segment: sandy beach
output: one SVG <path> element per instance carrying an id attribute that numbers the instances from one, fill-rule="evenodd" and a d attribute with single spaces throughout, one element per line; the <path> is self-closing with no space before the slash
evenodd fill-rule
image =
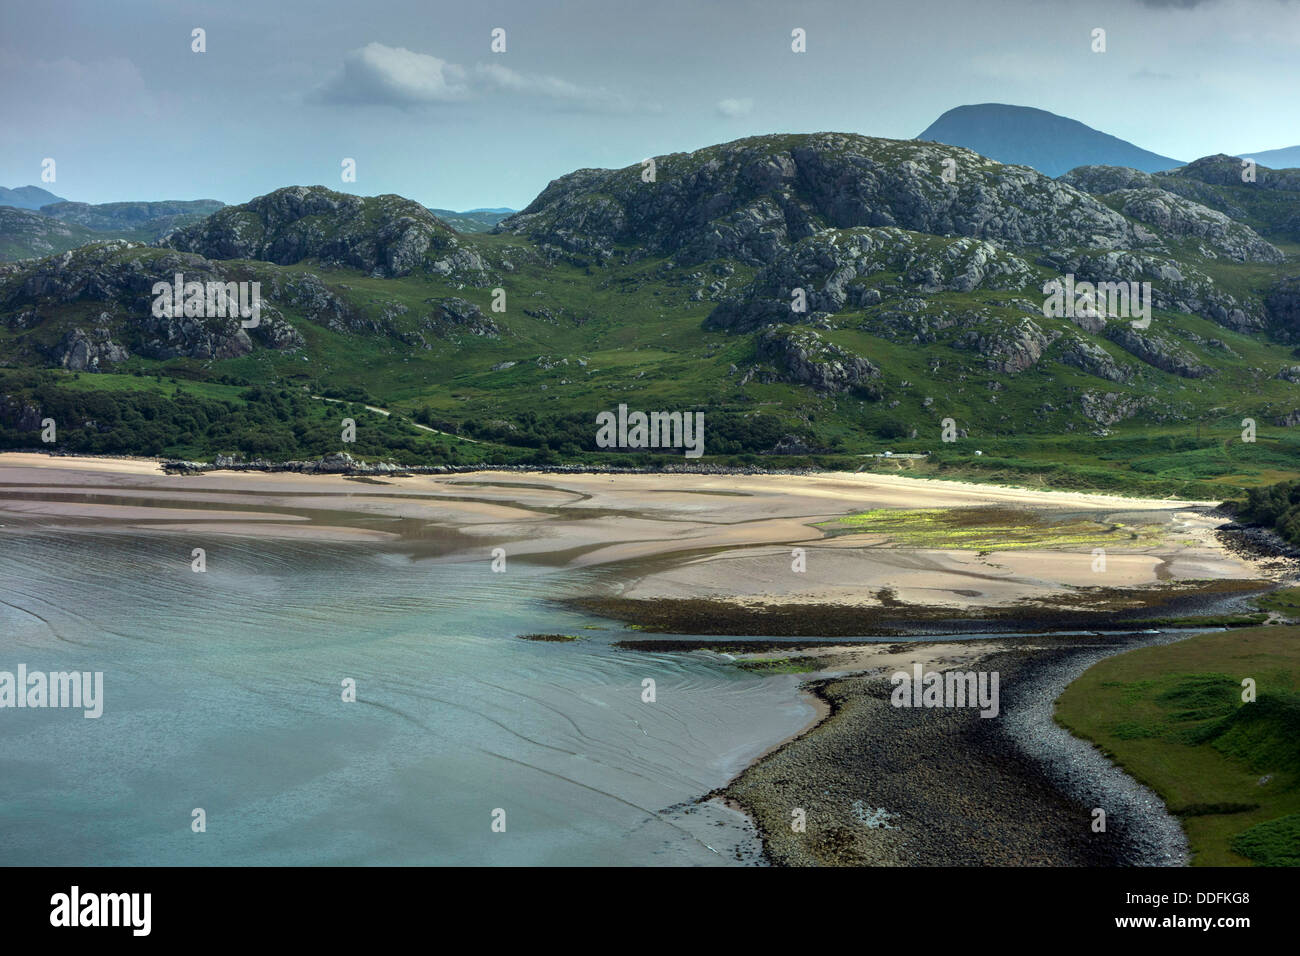
<path id="1" fill-rule="evenodd" d="M 0 453 L 0 516 L 10 521 L 179 534 L 339 540 L 401 548 L 447 560 L 482 560 L 501 547 L 511 559 L 575 568 L 616 566 L 621 571 L 607 593 L 623 600 L 658 602 L 684 599 L 878 607 L 885 603 L 970 609 L 1053 601 L 1083 588 L 1131 588 L 1198 580 L 1247 581 L 1261 576 L 1253 562 L 1228 552 L 1212 532 L 1223 519 L 1207 513 L 1214 503 L 1136 499 L 863 474 L 767 475 L 569 475 L 491 472 L 379 479 L 217 471 L 195 476 L 165 475 L 156 461 Z M 1120 533 L 1104 539 L 1104 571 L 1097 568 L 1095 545 L 980 549 L 918 546 L 869 532 L 831 535 L 826 527 L 847 516 L 881 509 L 980 509 L 1029 514 L 1047 523 L 1070 520 L 1146 529 L 1141 539 Z"/>

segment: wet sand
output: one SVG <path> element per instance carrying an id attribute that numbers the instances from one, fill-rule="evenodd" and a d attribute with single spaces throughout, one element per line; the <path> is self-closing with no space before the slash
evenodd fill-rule
<path id="1" fill-rule="evenodd" d="M 501 472 L 377 479 L 254 473 L 163 474 L 156 462 L 0 454 L 0 527 L 75 528 L 183 535 L 200 545 L 206 535 L 338 542 L 454 562 L 488 561 L 497 547 L 515 561 L 599 572 L 583 575 L 590 598 L 677 609 L 690 622 L 696 602 L 724 608 L 752 629 L 708 632 L 700 623 L 680 633 L 778 634 L 753 613 L 756 604 L 774 604 L 821 635 L 857 633 L 854 614 L 879 612 L 950 617 L 999 610 L 1013 618 L 1027 607 L 1076 606 L 1100 588 L 1120 592 L 1212 582 L 1239 590 L 1268 577 L 1258 560 L 1226 549 L 1212 531 L 1223 520 L 1205 503 L 1035 491 L 875 475 L 563 475 Z M 744 810 L 762 835 L 767 861 L 780 864 L 1013 864 L 1106 865 L 1181 861 L 1160 802 L 1150 803 L 1121 774 L 1102 798 L 1079 785 L 1087 754 L 1048 731 L 1043 695 L 1086 661 L 1156 637 L 1111 635 L 1068 642 L 1030 638 L 831 645 L 782 655 L 819 654 L 819 672 L 808 687 L 820 708 L 810 727 L 767 751 L 711 799 Z M 829 536 L 817 525 L 864 510 L 993 507 L 1057 516 L 1087 515 L 1156 527 L 1161 533 L 1131 546 L 1108 547 L 1105 574 L 1094 572 L 1092 548 L 1031 548 L 995 551 L 902 547 L 879 535 Z M 890 706 L 888 674 L 918 662 L 928 669 L 997 669 L 1002 677 L 1002 716 L 990 720 L 960 709 L 901 709 Z M 1090 832 L 1089 803 L 1112 797 L 1124 808 L 1105 835 Z M 795 807 L 806 812 L 807 830 L 797 834 L 788 824 Z M 845 618 L 845 630 L 824 629 L 828 609 Z M 794 571 L 791 550 L 805 548 L 806 570 Z M 710 810 L 672 807 L 687 815 Z"/>
<path id="2" fill-rule="evenodd" d="M 360 480 L 341 476 L 216 472 L 193 476 L 164 475 L 156 461 L 0 453 L 0 515 L 39 521 L 46 527 L 95 524 L 147 531 L 379 542 L 450 560 L 481 560 L 500 547 L 510 558 L 569 568 L 617 567 L 606 596 L 655 602 L 685 599 L 876 607 L 886 603 L 969 610 L 1051 600 L 1086 587 L 1133 588 L 1190 580 L 1245 580 L 1259 577 L 1255 564 L 1224 549 L 1212 532 L 1222 519 L 1207 513 L 1210 504 L 1017 489 L 879 475 L 565 475 L 495 472 Z M 1096 572 L 1091 547 L 983 551 L 897 547 L 879 535 L 858 534 L 830 537 L 817 525 L 869 509 L 963 508 L 980 506 L 1023 509 L 1055 517 L 1085 513 L 1105 522 L 1115 516 L 1161 529 L 1156 543 L 1108 545 L 1105 573 Z M 806 571 L 793 571 L 795 547 L 804 548 Z"/>

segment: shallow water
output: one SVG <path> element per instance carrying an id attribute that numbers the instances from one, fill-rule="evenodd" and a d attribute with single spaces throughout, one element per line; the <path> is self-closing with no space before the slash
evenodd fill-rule
<path id="1" fill-rule="evenodd" d="M 191 571 L 191 536 L 42 528 L 39 522 L 8 521 L 0 530 L 0 670 L 104 672 L 104 716 L 87 720 L 79 710 L 0 708 L 0 864 L 718 864 L 753 858 L 758 844 L 739 816 L 714 804 L 680 807 L 725 782 L 768 747 L 811 721 L 814 707 L 797 693 L 800 675 L 759 676 L 730 667 L 708 654 L 644 654 L 611 648 L 610 641 L 636 636 L 548 602 L 581 582 L 576 573 L 510 562 L 506 573 L 492 573 L 488 559 L 469 563 L 423 560 L 362 546 L 207 536 L 207 572 Z M 528 632 L 577 633 L 585 639 L 571 643 L 533 643 L 515 637 Z M 193 809 L 206 811 L 207 832 L 191 832 Z M 341 700 L 345 678 L 356 680 L 357 702 Z M 656 702 L 641 700 L 645 677 L 656 681 Z M 496 809 L 505 810 L 505 833 L 491 830 Z"/>

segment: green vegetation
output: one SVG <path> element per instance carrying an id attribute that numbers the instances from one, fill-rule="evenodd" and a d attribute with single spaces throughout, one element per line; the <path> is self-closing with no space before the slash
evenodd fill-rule
<path id="1" fill-rule="evenodd" d="M 1300 587 L 1292 587 L 1288 588 L 1282 588 L 1259 597 L 1255 600 L 1256 605 L 1266 611 L 1276 612 L 1289 617 L 1300 617 Z"/>
<path id="2" fill-rule="evenodd" d="M 1244 502 L 1235 502 L 1238 515 L 1244 521 L 1273 529 L 1284 539 L 1293 544 L 1300 545 L 1300 480 L 1282 482 L 1268 487 L 1249 489 Z"/>
<path id="3" fill-rule="evenodd" d="M 487 449 L 452 437 L 421 432 L 399 418 L 376 415 L 353 403 L 333 404 L 312 399 L 305 391 L 264 387 L 247 388 L 123 376 L 73 376 L 49 371 L 0 371 L 0 393 L 19 403 L 31 403 L 58 424 L 58 449 L 83 454 L 123 453 L 210 460 L 220 453 L 275 460 L 317 458 L 345 447 L 360 458 L 394 457 L 406 464 L 456 464 L 480 461 Z M 0 447 L 42 447 L 38 429 L 24 432 L 0 421 Z M 358 422 L 355 443 L 343 445 L 341 419 L 351 416 Z"/>
<path id="4" fill-rule="evenodd" d="M 763 658 L 744 659 L 736 661 L 736 666 L 747 671 L 771 674 L 809 673 L 819 670 L 823 665 L 816 657 L 808 656 L 799 657 Z"/>
<path id="5" fill-rule="evenodd" d="M 1300 813 L 1295 813 L 1281 818 L 1256 825 L 1233 838 L 1231 846 L 1236 853 L 1249 858 L 1261 866 L 1300 866 Z"/>
<path id="6" fill-rule="evenodd" d="M 1103 523 L 1085 518 L 1072 518 L 1055 521 L 1041 512 L 993 507 L 971 507 L 952 509 L 877 509 L 846 516 L 817 525 L 833 534 L 855 533 L 887 536 L 893 545 L 915 548 L 955 549 L 989 551 L 1029 548 L 1078 548 L 1114 545 L 1132 548 L 1158 544 L 1161 540 L 1159 528 L 1153 525 L 1132 527 L 1117 523 Z"/>
<path id="7" fill-rule="evenodd" d="M 1172 176 L 1190 198 L 1236 206 L 1289 256 L 1285 263 L 1232 261 L 1170 235 L 1168 263 L 1201 276 L 1216 306 L 1194 314 L 1155 309 L 1150 335 L 1160 359 L 1041 310 L 1041 283 L 1055 274 L 1037 251 L 1008 242 L 979 252 L 981 282 L 963 280 L 976 240 L 860 224 L 777 239 L 766 253 L 736 241 L 731 225 L 762 207 L 744 175 L 758 159 L 808 148 L 813 137 L 783 133 L 661 158 L 661 184 L 684 205 L 642 208 L 639 164 L 609 174 L 592 193 L 585 175 L 557 181 L 542 214 L 523 233 L 454 233 L 400 196 L 354 198 L 313 187 L 320 211 L 295 216 L 298 200 L 229 207 L 167 241 L 211 255 L 114 242 L 81 244 L 69 257 L 0 267 L 0 448 L 43 447 L 26 409 L 57 420 L 60 450 L 141 455 L 307 457 L 340 450 L 337 420 L 346 408 L 322 408 L 313 395 L 390 410 L 390 418 L 347 406 L 358 427 L 354 456 L 410 464 L 709 466 L 834 469 L 1130 495 L 1219 501 L 1300 477 L 1300 429 L 1282 425 L 1296 414 L 1297 333 L 1284 289 L 1300 251 L 1282 232 L 1293 218 L 1295 190 L 1220 187 Z M 269 307 L 266 327 L 248 332 L 211 322 L 159 324 L 151 314 L 148 279 L 170 277 L 181 268 L 224 280 L 259 282 Z M 679 451 L 596 449 L 595 415 L 624 403 L 630 410 L 705 412 L 704 458 L 687 462 Z M 818 139 L 830 190 L 875 187 L 846 181 L 870 165 L 903 178 L 919 162 L 934 175 L 908 180 L 937 204 L 941 154 L 916 142 L 835 136 Z M 779 267 L 799 270 L 818 301 L 790 351 L 763 349 L 759 329 L 787 323 L 783 297 L 752 326 L 713 327 L 715 313 L 738 302 L 760 307 Z M 826 264 L 861 239 L 870 261 L 831 305 Z M 813 226 L 833 226 L 819 189 L 804 188 Z M 969 153 L 970 174 L 1007 187 L 998 165 Z M 1235 302 L 1259 322 L 1210 321 Z M 1015 185 L 1040 199 L 1056 189 L 1044 180 Z M 1202 299 L 1202 291 L 1171 289 L 1163 302 Z M 299 249 L 301 261 L 213 258 L 233 253 L 291 259 Z M 574 207 L 599 212 L 577 226 L 567 220 Z M 1242 441 L 1243 417 L 1256 419 L 1256 441 Z M 963 434 L 951 443 L 941 438 L 947 418 Z M 212 246 L 201 240 L 209 224 L 226 238 Z M 84 344 L 105 346 L 101 358 L 87 359 Z M 627 204 L 627 216 L 606 214 L 613 202 Z M 105 206 L 95 221 L 130 211 Z M 1092 531 L 1062 528 L 1066 541 Z M 84 350 L 69 357 L 76 332 Z M 176 394 L 186 407 L 165 410 Z M 1053 235 L 1059 221 L 1037 223 Z"/>
<path id="8" fill-rule="evenodd" d="M 1194 854 L 1193 865 L 1298 865 L 1297 821 L 1300 813 L 1300 627 L 1270 627 L 1200 635 L 1174 644 L 1139 649 L 1100 661 L 1070 685 L 1057 702 L 1056 719 L 1074 734 L 1092 741 L 1135 777 L 1153 788 L 1183 823 Z M 1258 699 L 1243 703 L 1243 679 L 1254 680 Z"/>

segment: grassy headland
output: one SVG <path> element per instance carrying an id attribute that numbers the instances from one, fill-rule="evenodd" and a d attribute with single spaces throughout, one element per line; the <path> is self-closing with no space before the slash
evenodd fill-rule
<path id="1" fill-rule="evenodd" d="M 1184 825 L 1194 854 L 1193 865 L 1300 865 L 1300 627 L 1269 627 L 1201 635 L 1175 644 L 1141 648 L 1098 662 L 1071 685 L 1057 702 L 1056 719 L 1075 735 L 1091 740 L 1130 774 L 1155 790 Z M 1242 702 L 1242 680 L 1253 679 L 1259 696 L 1251 703 Z"/>

